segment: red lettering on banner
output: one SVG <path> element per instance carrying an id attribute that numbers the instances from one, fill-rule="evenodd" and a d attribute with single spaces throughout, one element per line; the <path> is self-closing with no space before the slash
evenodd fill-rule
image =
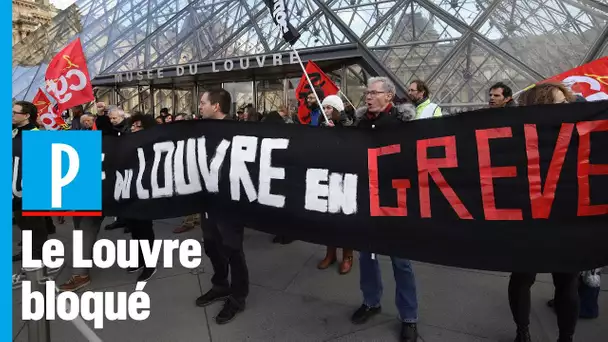
<path id="1" fill-rule="evenodd" d="M 577 216 L 587 216 L 604 215 L 608 214 L 608 204 L 596 205 L 591 205 L 590 193 L 589 176 L 608 175 L 608 164 L 594 165 L 590 163 L 591 143 L 590 134 L 593 132 L 608 131 L 608 120 L 597 120 L 576 123 L 576 125 L 579 136 L 578 159 L 577 173 L 578 183 L 578 205 Z"/>
<path id="2" fill-rule="evenodd" d="M 406 192 L 410 185 L 410 181 L 406 179 L 396 179 L 392 181 L 393 188 L 397 190 L 397 207 L 381 207 L 379 198 L 378 165 L 378 157 L 384 155 L 396 154 L 400 153 L 400 145 L 396 144 L 378 148 L 374 148 L 368 149 L 368 168 L 369 178 L 370 200 L 370 216 L 407 216 L 407 209 Z"/>
<path id="3" fill-rule="evenodd" d="M 429 184 L 429 175 L 437 185 L 442 193 L 461 219 L 474 219 L 457 195 L 447 182 L 441 173 L 440 168 L 454 168 L 458 166 L 456 151 L 456 136 L 445 136 L 447 137 L 419 140 L 417 142 L 417 158 L 419 187 L 420 209 L 422 218 L 431 218 L 431 210 Z M 446 156 L 445 158 L 437 158 L 429 159 L 427 155 L 427 151 L 429 147 L 444 147 Z"/>
<path id="4" fill-rule="evenodd" d="M 512 138 L 512 132 L 510 127 L 504 127 L 502 128 L 494 128 L 490 129 L 476 130 L 476 139 L 477 143 L 481 190 L 485 219 L 488 220 L 523 220 L 522 209 L 497 209 L 496 207 L 493 180 L 495 178 L 508 178 L 517 176 L 517 170 L 515 166 L 491 167 L 491 157 L 489 145 L 489 140 L 499 138 Z"/>
<path id="5" fill-rule="evenodd" d="M 533 219 L 545 219 L 549 218 L 552 206 L 555 196 L 556 187 L 559 180 L 567 151 L 571 140 L 574 124 L 566 123 L 561 127 L 545 181 L 544 192 L 543 190 L 542 181 L 540 173 L 540 158 L 536 125 L 532 124 L 525 124 L 524 128 L 526 143 L 526 149 L 528 164 L 529 193 L 531 202 L 531 210 Z"/>

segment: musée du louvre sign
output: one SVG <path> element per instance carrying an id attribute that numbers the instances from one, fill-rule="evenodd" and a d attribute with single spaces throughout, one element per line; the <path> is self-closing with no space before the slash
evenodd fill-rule
<path id="1" fill-rule="evenodd" d="M 245 70 L 251 68 L 260 68 L 266 66 L 278 66 L 286 64 L 293 64 L 298 63 L 297 58 L 294 52 L 290 52 L 288 56 L 281 53 L 245 57 L 231 58 L 215 61 L 211 61 L 211 69 L 212 73 L 225 72 L 236 70 Z M 126 72 L 113 75 L 116 83 L 127 81 L 127 82 L 148 80 L 164 78 L 168 68 L 160 68 Z M 186 75 L 195 75 L 203 72 L 199 70 L 200 63 L 193 63 L 191 64 L 174 66 L 175 72 L 171 74 L 171 77 L 178 77 Z"/>

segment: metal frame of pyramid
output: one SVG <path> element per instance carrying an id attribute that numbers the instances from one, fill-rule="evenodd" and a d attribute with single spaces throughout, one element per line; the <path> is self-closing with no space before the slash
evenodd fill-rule
<path id="1" fill-rule="evenodd" d="M 367 73 L 387 76 L 397 84 L 399 93 L 405 92 L 408 82 L 417 78 L 425 80 L 430 86 L 435 100 L 445 106 L 462 106 L 484 103 L 488 86 L 497 81 L 503 81 L 517 90 L 535 82 L 608 54 L 608 3 L 596 0 L 289 0 L 288 5 L 290 21 L 303 34 L 295 46 L 299 49 L 316 48 L 327 54 L 346 44 L 355 46 Z M 50 24 L 44 26 L 13 47 L 13 97 L 18 100 L 31 99 L 42 82 L 46 65 L 55 53 L 78 35 L 82 40 L 91 77 L 101 77 L 119 72 L 202 62 L 218 59 L 287 51 L 289 47 L 281 38 L 262 0 L 79 0 L 75 4 L 58 14 Z"/>

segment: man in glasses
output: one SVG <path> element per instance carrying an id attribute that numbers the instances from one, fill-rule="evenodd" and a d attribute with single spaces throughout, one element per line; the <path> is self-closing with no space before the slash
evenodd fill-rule
<path id="1" fill-rule="evenodd" d="M 42 255 L 42 247 L 48 236 L 47 224 L 44 217 L 34 217 L 22 216 L 20 198 L 14 198 L 13 209 L 15 224 L 22 230 L 28 230 L 32 231 L 32 257 L 35 259 L 41 259 Z M 37 107 L 32 103 L 24 101 L 19 101 L 14 103 L 12 113 L 13 139 L 21 136 L 23 131 L 38 130 L 36 126 L 37 114 Z M 19 261 L 22 257 L 21 253 L 13 256 L 13 261 Z"/>
<path id="2" fill-rule="evenodd" d="M 355 112 L 356 126 L 363 129 L 374 129 L 397 125 L 415 118 L 416 112 L 412 104 L 407 103 L 396 105 L 393 102 L 396 90 L 395 86 L 387 77 L 373 77 L 369 79 L 365 99 L 366 107 L 360 108 Z M 400 342 L 416 342 L 418 337 L 417 327 L 418 313 L 418 306 L 415 279 L 410 260 L 391 256 L 394 276 L 396 286 L 395 303 L 399 313 L 399 319 L 402 323 L 400 338 Z M 381 311 L 381 300 L 383 288 L 380 272 L 380 267 L 376 256 L 369 251 L 360 251 L 360 287 L 363 297 L 363 303 L 354 313 L 351 318 L 353 324 L 363 324 Z"/>
<path id="3" fill-rule="evenodd" d="M 441 108 L 435 103 L 431 102 L 430 97 L 430 92 L 428 87 L 423 81 L 419 80 L 415 80 L 410 83 L 408 90 L 408 93 L 414 102 L 416 106 L 416 114 L 415 119 L 425 119 L 435 117 L 441 117 L 442 113 Z"/>

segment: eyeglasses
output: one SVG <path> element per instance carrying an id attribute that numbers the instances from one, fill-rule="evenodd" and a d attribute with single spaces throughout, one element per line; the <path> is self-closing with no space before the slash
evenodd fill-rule
<path id="1" fill-rule="evenodd" d="M 369 96 L 375 97 L 379 95 L 379 94 L 383 94 L 388 92 L 371 91 L 365 91 L 364 94 L 366 96 L 371 95 Z"/>

